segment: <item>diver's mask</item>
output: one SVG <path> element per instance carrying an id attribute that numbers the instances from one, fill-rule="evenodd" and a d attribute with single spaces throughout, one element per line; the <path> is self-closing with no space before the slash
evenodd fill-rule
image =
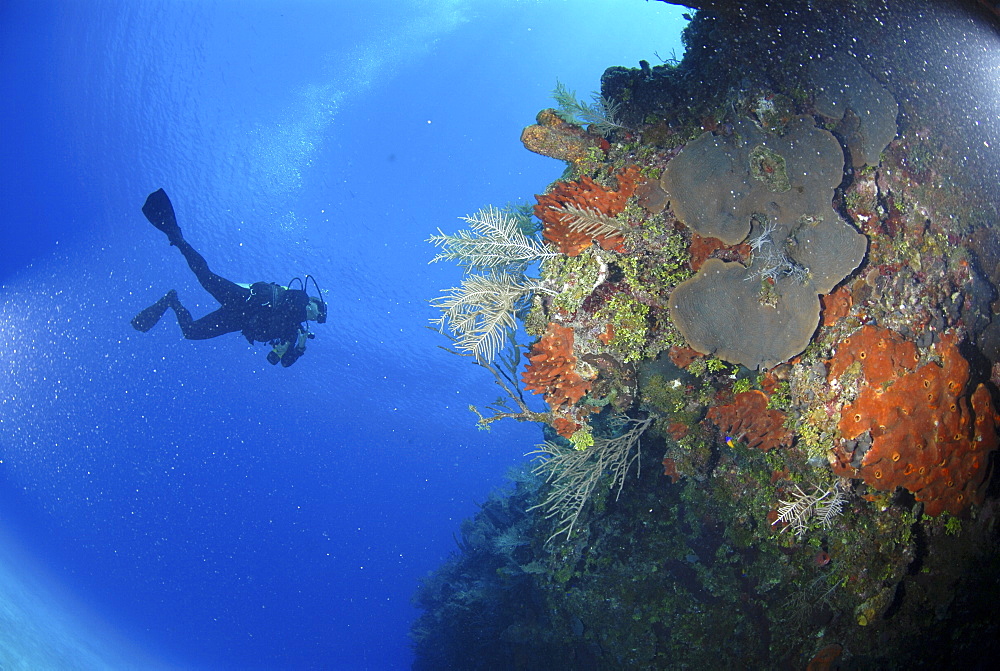
<path id="1" fill-rule="evenodd" d="M 311 275 L 306 274 L 304 279 L 296 277 L 291 280 L 288 284 L 288 288 L 292 288 L 297 283 L 300 288 L 308 294 L 308 285 L 311 280 L 318 296 L 310 296 L 306 306 L 306 321 L 315 321 L 323 325 L 327 320 L 328 305 L 322 297 L 322 292 L 315 278 Z"/>
<path id="2" fill-rule="evenodd" d="M 306 321 L 314 321 L 321 324 L 327 322 L 327 303 L 316 297 L 310 297 L 306 307 Z"/>

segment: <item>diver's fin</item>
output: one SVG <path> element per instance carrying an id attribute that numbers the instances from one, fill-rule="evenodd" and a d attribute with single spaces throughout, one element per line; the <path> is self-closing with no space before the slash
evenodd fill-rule
<path id="1" fill-rule="evenodd" d="M 165 233 L 172 244 L 177 240 L 181 239 L 181 232 L 176 220 L 172 205 L 164 190 L 161 188 L 148 196 L 142 208 L 142 212 L 150 223 L 155 227 Z"/>
<path id="2" fill-rule="evenodd" d="M 169 307 L 177 300 L 177 295 L 175 290 L 171 290 L 155 303 L 138 313 L 131 321 L 131 325 L 137 330 L 141 332 L 147 332 L 155 326 Z"/>

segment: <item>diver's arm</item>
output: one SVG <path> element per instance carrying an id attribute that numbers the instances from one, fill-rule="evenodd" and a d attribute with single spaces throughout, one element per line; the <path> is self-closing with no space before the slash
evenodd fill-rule
<path id="1" fill-rule="evenodd" d="M 313 336 L 300 325 L 297 330 L 296 336 L 294 341 L 288 340 L 283 340 L 274 345 L 271 352 L 268 353 L 267 360 L 273 365 L 278 364 L 279 360 L 283 367 L 288 367 L 295 363 L 305 352 L 306 348 L 306 341 Z"/>

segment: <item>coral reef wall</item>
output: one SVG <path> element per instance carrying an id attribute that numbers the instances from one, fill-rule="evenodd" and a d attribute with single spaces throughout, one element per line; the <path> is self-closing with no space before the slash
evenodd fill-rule
<path id="1" fill-rule="evenodd" d="M 565 175 L 536 196 L 530 209 L 539 256 L 513 313 L 530 338 L 495 360 L 478 359 L 508 396 L 476 415 L 482 427 L 502 418 L 541 423 L 535 471 L 517 474 L 513 491 L 493 496 L 463 528 L 457 553 L 423 583 L 415 602 L 424 611 L 413 629 L 418 668 L 576 669 L 659 668 L 966 668 L 999 653 L 1000 546 L 997 406 L 1000 377 L 1000 172 L 996 153 L 983 150 L 1000 137 L 1000 104 L 982 84 L 1000 65 L 997 16 L 973 2 L 737 2 L 691 0 L 698 8 L 683 35 L 687 51 L 679 61 L 607 69 L 592 107 L 556 94 L 557 103 L 585 113 L 589 126 L 562 110 L 544 110 L 521 136 L 527 149 L 567 163 Z M 545 412 L 529 406 L 530 391 L 542 396 Z"/>

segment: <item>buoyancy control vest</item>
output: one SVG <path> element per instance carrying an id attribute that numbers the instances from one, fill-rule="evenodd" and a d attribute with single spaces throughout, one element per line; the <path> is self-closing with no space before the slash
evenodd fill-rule
<path id="1" fill-rule="evenodd" d="M 263 282 L 256 282 L 249 286 L 250 293 L 246 300 L 245 312 L 247 318 L 241 334 L 250 342 L 273 342 L 278 341 L 295 342 L 299 325 L 306 320 L 306 309 L 309 299 L 304 290 L 289 289 L 275 283 Z"/>

